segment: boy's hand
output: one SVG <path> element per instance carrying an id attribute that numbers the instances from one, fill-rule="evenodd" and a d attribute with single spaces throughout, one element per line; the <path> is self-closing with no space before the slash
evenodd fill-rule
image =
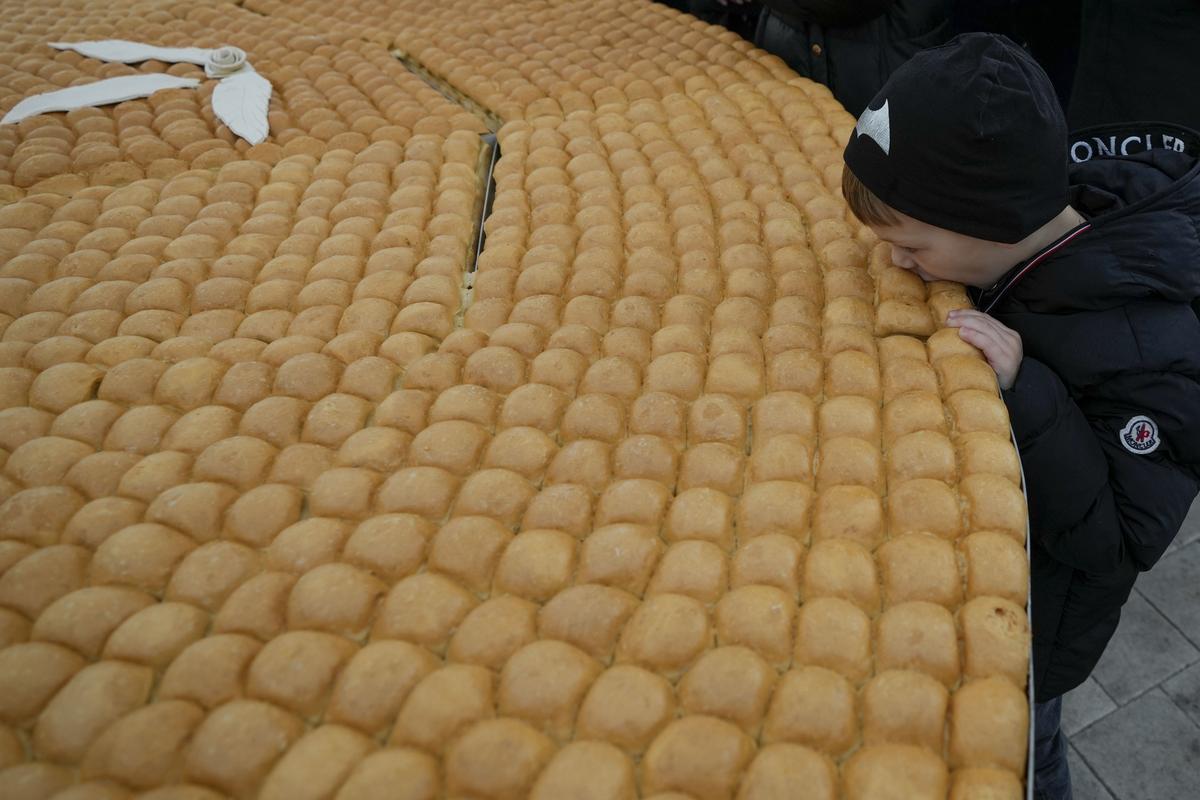
<path id="1" fill-rule="evenodd" d="M 982 351 L 987 360 L 996 373 L 1001 389 L 1007 390 L 1012 388 L 1023 357 L 1023 348 L 1020 335 L 988 315 L 977 310 L 952 310 L 947 317 L 947 326 L 958 328 L 961 339 Z"/>

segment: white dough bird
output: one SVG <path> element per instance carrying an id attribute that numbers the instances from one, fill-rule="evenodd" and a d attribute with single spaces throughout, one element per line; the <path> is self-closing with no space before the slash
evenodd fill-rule
<path id="1" fill-rule="evenodd" d="M 219 81 L 212 94 L 213 113 L 235 134 L 253 145 L 263 142 L 269 133 L 267 114 L 272 90 L 270 82 L 254 70 L 241 49 L 228 46 L 214 49 L 161 47 L 123 40 L 101 40 L 70 43 L 50 43 L 51 47 L 61 50 L 72 50 L 84 56 L 105 61 L 128 64 L 151 60 L 175 63 L 190 63 L 203 66 L 207 76 Z M 22 100 L 5 115 L 0 124 L 15 123 L 35 115 L 84 107 L 105 105 L 148 96 L 161 89 L 174 88 L 194 88 L 200 84 L 200 80 L 153 73 L 117 77 L 36 95 Z"/>

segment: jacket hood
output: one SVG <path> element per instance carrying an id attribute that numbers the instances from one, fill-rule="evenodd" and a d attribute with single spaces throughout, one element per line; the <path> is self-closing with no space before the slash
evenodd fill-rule
<path id="1" fill-rule="evenodd" d="M 1200 158 L 1186 153 L 1160 149 L 1129 156 L 1102 158 L 1071 166 L 1071 205 L 1088 219 L 1092 227 L 1043 262 L 1011 290 L 1011 297 L 1034 311 L 1055 312 L 1098 310 L 1141 300 L 1160 300 L 1189 303 L 1200 297 Z"/>

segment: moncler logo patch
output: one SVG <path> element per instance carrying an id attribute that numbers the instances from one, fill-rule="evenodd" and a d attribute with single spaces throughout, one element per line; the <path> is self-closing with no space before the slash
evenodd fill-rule
<path id="1" fill-rule="evenodd" d="M 1134 454 L 1147 454 L 1153 452 L 1159 447 L 1160 441 L 1157 425 L 1147 416 L 1135 416 L 1129 420 L 1120 433 L 1120 440 L 1125 449 Z"/>
<path id="2" fill-rule="evenodd" d="M 856 134 L 869 137 L 877 143 L 887 156 L 890 152 L 890 121 L 888 101 L 885 101 L 881 108 L 875 110 L 867 108 L 862 114 L 855 128 Z"/>

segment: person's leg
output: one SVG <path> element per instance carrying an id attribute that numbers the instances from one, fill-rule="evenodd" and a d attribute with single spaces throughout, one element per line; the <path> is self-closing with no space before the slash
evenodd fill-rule
<path id="1" fill-rule="evenodd" d="M 1034 800 L 1071 800 L 1071 784 L 1067 754 L 1067 742 L 1060 729 L 1062 700 L 1061 696 L 1042 703 L 1036 703 L 1034 707 Z"/>

